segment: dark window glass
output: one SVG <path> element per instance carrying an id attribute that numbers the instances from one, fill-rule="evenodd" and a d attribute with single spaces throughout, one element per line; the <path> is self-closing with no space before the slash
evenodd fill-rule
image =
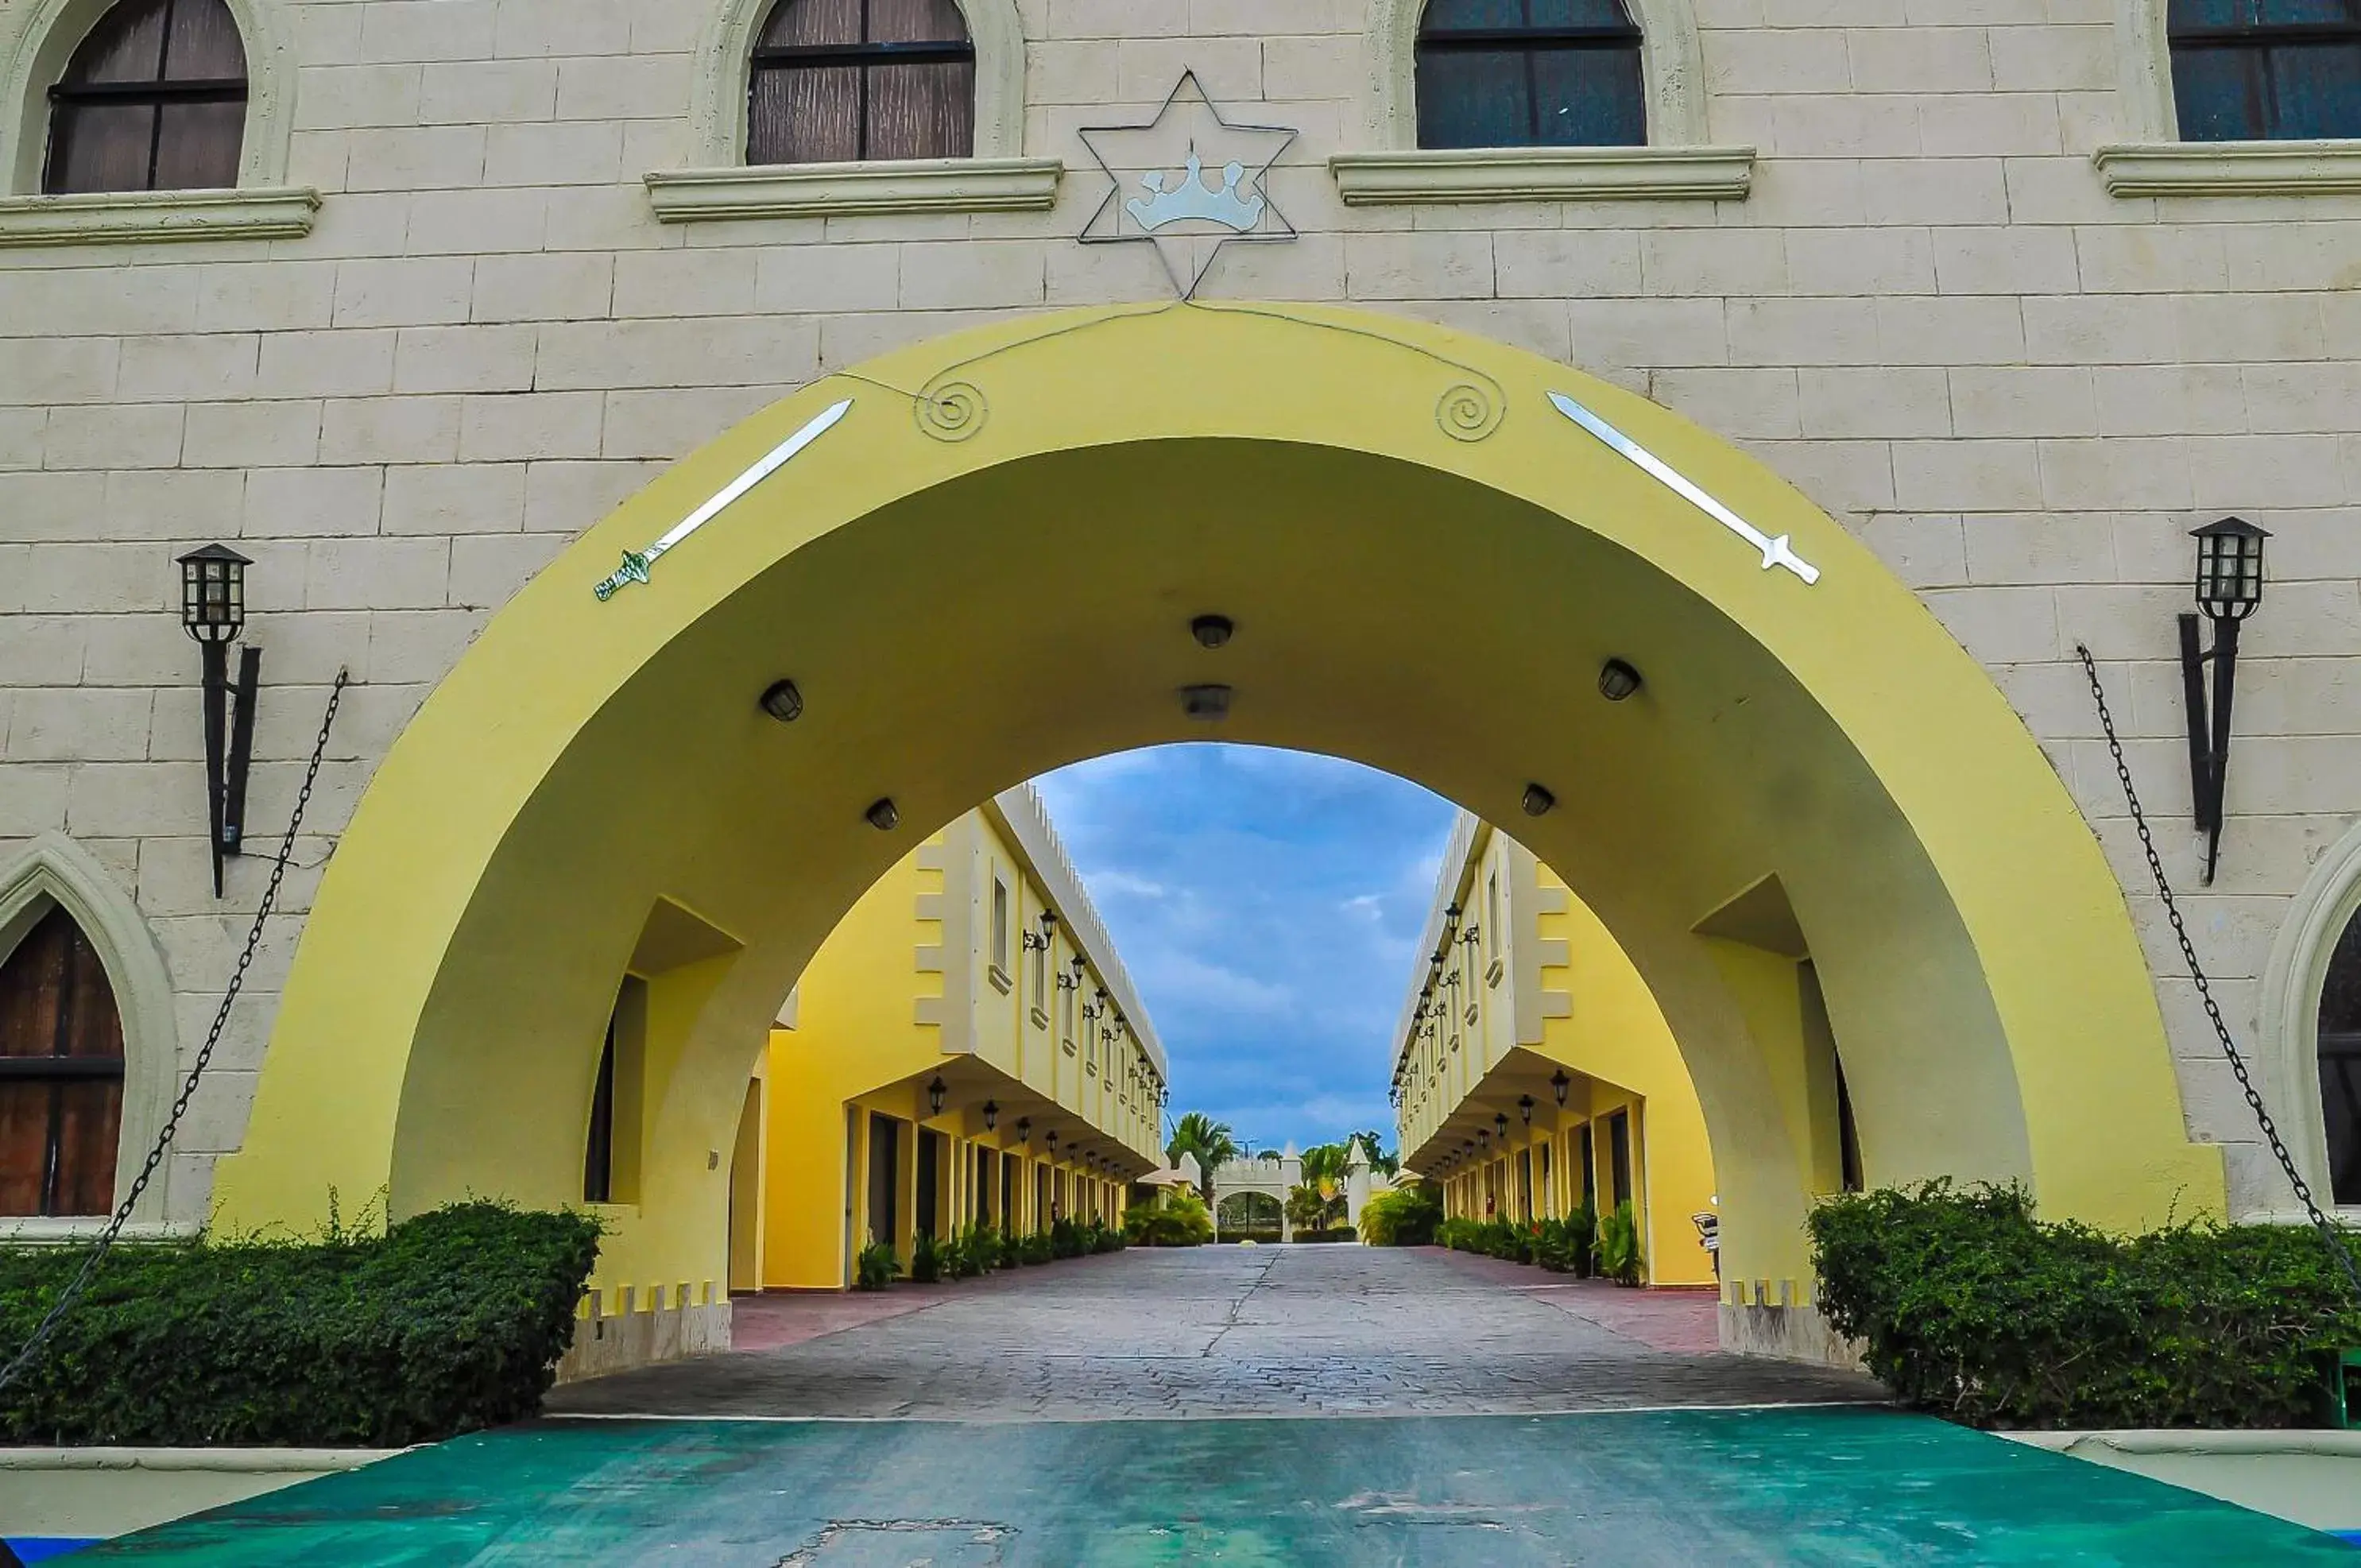
<path id="1" fill-rule="evenodd" d="M 123 1036 L 116 1006 L 102 961 L 78 925 L 62 907 L 51 907 L 0 964 L 0 1216 L 97 1215 L 112 1212 L 124 1074 Z"/>
<path id="2" fill-rule="evenodd" d="M 939 1155 L 942 1139 L 939 1135 L 922 1129 L 918 1133 L 914 1204 L 915 1230 L 919 1236 L 935 1237 L 938 1234 L 938 1187 L 941 1172 Z"/>
<path id="3" fill-rule="evenodd" d="M 42 190 L 53 193 L 225 188 L 236 186 L 248 89 L 241 39 L 224 0 L 126 0 L 105 15 L 73 54 L 60 81 L 50 89 L 50 131 Z"/>
<path id="4" fill-rule="evenodd" d="M 586 1202 L 603 1203 L 612 1201 L 613 1171 L 614 1089 L 617 1023 L 615 1014 L 610 1014 L 595 1085 L 586 1145 L 583 1198 Z"/>
<path id="5" fill-rule="evenodd" d="M 2361 0 L 2170 0 L 2168 23 L 2180 135 L 2188 141 L 2361 137 Z"/>
<path id="6" fill-rule="evenodd" d="M 1617 0 L 1433 0 L 1422 16 L 1415 62 L 1420 147 L 1433 148 L 1535 146 L 1636 146 L 1647 140 L 1641 33 Z"/>
<path id="7" fill-rule="evenodd" d="M 1609 1119 L 1609 1159 L 1612 1204 L 1617 1208 L 1633 1198 L 1630 1121 L 1628 1112 L 1617 1111 Z"/>
<path id="8" fill-rule="evenodd" d="M 2332 956 L 2319 1015 L 2318 1058 L 2330 1168 L 2330 1183 L 2336 1204 L 2361 1205 L 2361 914 L 2356 914 L 2343 934 Z"/>
<path id="9" fill-rule="evenodd" d="M 1579 1131 L 1579 1161 L 1581 1168 L 1581 1206 L 1596 1214 L 1597 1209 L 1596 1156 L 1594 1128 L 1590 1123 L 1586 1122 Z"/>
<path id="10" fill-rule="evenodd" d="M 893 1246 L 897 1243 L 896 1197 L 898 1186 L 898 1124 L 894 1119 L 873 1113 L 870 1119 L 868 1219 L 871 1240 Z"/>
<path id="11" fill-rule="evenodd" d="M 1860 1192 L 1866 1190 L 1854 1110 L 1841 1064 L 1839 1059 L 1835 1071 L 1839 1124 L 1840 1179 L 1842 1191 Z"/>
<path id="12" fill-rule="evenodd" d="M 973 148 L 974 49 L 955 0 L 782 0 L 761 32 L 752 60 L 747 158 L 753 164 L 899 159 L 968 156 Z"/>

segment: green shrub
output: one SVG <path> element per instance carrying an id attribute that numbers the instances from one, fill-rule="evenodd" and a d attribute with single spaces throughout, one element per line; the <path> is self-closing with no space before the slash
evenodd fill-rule
<path id="1" fill-rule="evenodd" d="M 1171 1247 L 1206 1245 L 1214 1239 L 1210 1212 L 1202 1197 L 1192 1190 L 1173 1189 L 1154 1202 L 1135 1205 L 1126 1210 L 1123 1226 L 1127 1242 L 1134 1245 Z"/>
<path id="2" fill-rule="evenodd" d="M 1936 1181 L 1907 1190 L 1884 1190 L 1827 1201 L 1809 1216 L 1821 1310 L 1833 1328 L 1862 1343 L 1865 1365 L 1906 1404 L 1974 1425 L 2021 1428 L 2290 1427 L 2314 1420 L 2326 1355 L 2361 1343 L 2361 1314 L 2320 1235 L 2305 1227 L 2183 1225 L 2122 1238 L 2079 1224 L 2037 1222 L 2029 1196 L 2020 1189 L 1959 1189 Z"/>
<path id="3" fill-rule="evenodd" d="M 1038 1232 L 1023 1240 L 1021 1251 L 1021 1263 L 1029 1266 L 1044 1265 L 1051 1261 L 1056 1255 L 1050 1234 L 1046 1232 Z"/>
<path id="4" fill-rule="evenodd" d="M 1620 1286 L 1635 1287 L 1640 1284 L 1644 1265 L 1639 1230 L 1631 1201 L 1626 1199 L 1609 1213 L 1598 1217 L 1595 1249 L 1598 1274 Z"/>
<path id="5" fill-rule="evenodd" d="M 942 1245 L 931 1235 L 922 1232 L 915 1237 L 912 1257 L 908 1271 L 909 1277 L 914 1283 L 929 1284 L 938 1282 L 942 1277 Z"/>
<path id="6" fill-rule="evenodd" d="M 863 1291 L 885 1290 L 901 1274 L 899 1262 L 893 1248 L 886 1244 L 873 1240 L 862 1249 L 856 1259 L 855 1288 Z"/>
<path id="7" fill-rule="evenodd" d="M 535 1413 L 575 1331 L 577 1306 L 598 1253 L 598 1223 L 586 1215 L 466 1203 L 416 1216 L 377 1236 L 337 1234 L 314 1244 L 250 1242 L 122 1246 L 110 1255 L 23 1379 L 0 1396 L 0 1442 L 45 1444 L 402 1446 L 522 1420 Z M 0 1343 L 12 1354 L 82 1258 L 80 1249 L 0 1252 Z"/>
<path id="8" fill-rule="evenodd" d="M 1598 1215 L 1586 1204 L 1575 1209 L 1564 1222 L 1565 1245 L 1572 1273 L 1577 1277 L 1590 1278 L 1596 1271 L 1596 1244 L 1598 1229 Z"/>
<path id="9" fill-rule="evenodd" d="M 1296 1232 L 1293 1239 L 1298 1243 L 1321 1244 L 1336 1244 L 1356 1242 L 1358 1238 L 1356 1229 L 1350 1223 Z"/>
<path id="10" fill-rule="evenodd" d="M 995 1266 L 1005 1269 L 1019 1266 L 1026 1261 L 1025 1255 L 1026 1239 L 1011 1232 L 1003 1232 L 998 1234 L 998 1259 Z"/>
<path id="11" fill-rule="evenodd" d="M 1375 1246 L 1410 1246 L 1433 1245 L 1443 1221 L 1440 1191 L 1433 1183 L 1422 1183 L 1374 1195 L 1364 1207 L 1361 1226 L 1362 1238 Z"/>
<path id="12" fill-rule="evenodd" d="M 1067 1259 L 1082 1255 L 1086 1246 L 1083 1229 L 1071 1218 L 1060 1217 L 1054 1222 L 1049 1232 L 1050 1256 L 1059 1259 Z"/>

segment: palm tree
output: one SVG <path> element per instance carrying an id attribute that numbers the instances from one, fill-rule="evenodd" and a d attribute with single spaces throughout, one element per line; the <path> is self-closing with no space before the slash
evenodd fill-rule
<path id="1" fill-rule="evenodd" d="M 1203 1113 L 1191 1111 L 1180 1116 L 1174 1124 L 1172 1135 L 1166 1150 L 1169 1163 L 1177 1166 L 1183 1154 L 1194 1155 L 1200 1166 L 1202 1194 L 1209 1203 L 1212 1200 L 1214 1171 L 1220 1165 L 1237 1157 L 1239 1152 L 1231 1126 L 1213 1120 Z"/>

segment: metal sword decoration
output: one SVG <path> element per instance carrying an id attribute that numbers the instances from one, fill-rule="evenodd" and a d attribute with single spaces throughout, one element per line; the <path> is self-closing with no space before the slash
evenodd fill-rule
<path id="1" fill-rule="evenodd" d="M 596 598 L 604 603 L 631 583 L 648 584 L 654 562 L 754 488 L 839 422 L 852 407 L 852 400 L 847 398 L 833 404 L 732 480 L 642 552 L 625 551 L 620 568 L 593 587 Z"/>
<path id="2" fill-rule="evenodd" d="M 1760 551 L 1763 569 L 1783 565 L 1809 586 L 1819 579 L 1820 570 L 1794 553 L 1789 535 L 1769 536 L 1741 518 L 1693 482 L 1587 407 L 1563 393 L 1550 392 L 1549 399 L 1562 414 Z"/>

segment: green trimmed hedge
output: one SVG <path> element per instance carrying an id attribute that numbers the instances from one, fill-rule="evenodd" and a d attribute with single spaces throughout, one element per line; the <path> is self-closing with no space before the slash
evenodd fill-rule
<path id="1" fill-rule="evenodd" d="M 1822 1312 L 1834 1329 L 1863 1344 L 1865 1365 L 1906 1404 L 1976 1426 L 2027 1429 L 2292 1427 L 2316 1422 L 2327 1356 L 2361 1344 L 2361 1311 L 2320 1235 L 2307 1227 L 2181 1225 L 2121 1238 L 2082 1225 L 2037 1222 L 2028 1195 L 2017 1188 L 1956 1189 L 1942 1181 L 1828 1200 L 1809 1218 Z"/>
<path id="2" fill-rule="evenodd" d="M 102 1263 L 86 1295 L 67 1314 L 38 1360 L 0 1398 L 0 1442 L 44 1444 L 402 1446 L 513 1421 L 535 1414 L 574 1332 L 576 1309 L 598 1253 L 598 1223 L 586 1215 L 465 1203 L 417 1216 L 378 1236 L 340 1236 L 312 1244 L 217 1243 L 120 1246 Z M 0 1347 L 13 1354 L 82 1259 L 81 1249 L 0 1251 Z"/>

